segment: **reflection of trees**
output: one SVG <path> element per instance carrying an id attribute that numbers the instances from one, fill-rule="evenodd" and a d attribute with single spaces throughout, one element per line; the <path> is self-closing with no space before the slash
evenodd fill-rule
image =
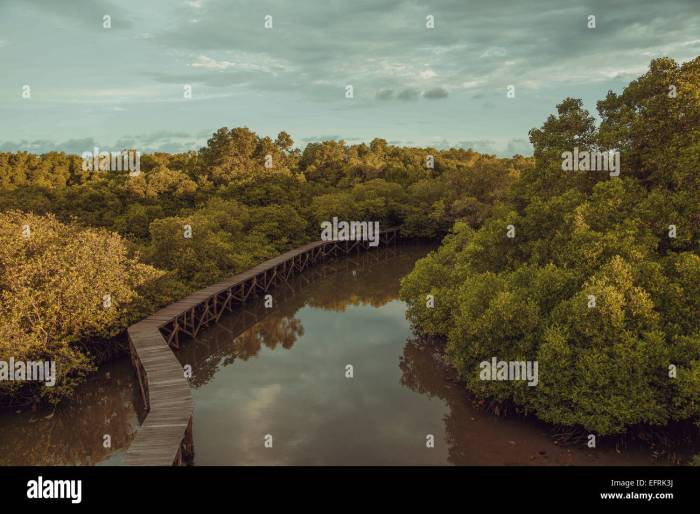
<path id="1" fill-rule="evenodd" d="M 415 260 L 426 253 L 426 246 L 419 246 L 401 245 L 401 246 L 372 250 L 363 253 L 341 258 L 323 266 L 333 271 L 333 273 L 325 275 L 323 280 L 317 281 L 307 294 L 307 304 L 322 309 L 343 312 L 349 305 L 368 305 L 378 308 L 398 298 L 400 279 L 412 270 Z"/>
<path id="2" fill-rule="evenodd" d="M 331 260 L 308 269 L 272 290 L 274 305 L 272 309 L 265 309 L 263 296 L 254 297 L 212 326 L 195 339 L 187 342 L 177 354 L 180 363 L 191 365 L 193 374 L 190 382 L 195 388 L 208 383 L 220 366 L 226 366 L 238 359 L 246 360 L 258 354 L 263 345 L 270 349 L 280 348 L 289 349 L 304 332 L 301 321 L 295 317 L 296 313 L 305 306 L 336 311 L 344 311 L 348 305 L 369 305 L 379 307 L 397 298 L 400 278 L 409 272 L 417 258 L 426 253 L 426 246 L 401 245 L 396 247 L 381 248 Z"/>
<path id="3" fill-rule="evenodd" d="M 520 418 L 520 423 L 493 424 L 494 416 L 472 405 L 465 387 L 457 380 L 456 372 L 437 358 L 438 349 L 434 343 L 416 339 L 409 339 L 404 347 L 399 365 L 402 372 L 401 384 L 420 394 L 439 398 L 447 404 L 449 411 L 444 417 L 445 439 L 448 449 L 448 462 L 457 465 L 467 465 L 497 463 L 496 459 L 508 459 L 498 441 L 518 438 L 520 446 L 527 448 L 529 439 L 533 445 L 531 449 L 534 454 L 541 443 L 541 439 L 532 435 L 556 431 L 556 427 L 542 423 L 532 418 Z M 661 464 L 677 464 L 695 452 L 690 442 L 697 439 L 698 430 L 684 425 L 673 425 L 660 430 L 665 432 L 665 444 L 649 445 L 643 439 L 629 445 L 642 452 L 634 457 L 638 463 L 651 453 L 660 452 L 666 454 L 658 457 Z M 606 449 L 613 459 L 606 464 L 625 464 L 629 457 L 619 456 L 613 450 L 626 439 L 608 439 L 598 449 Z M 573 455 L 565 453 L 563 458 L 573 459 Z M 565 464 L 567 460 L 551 462 Z"/>
<path id="4" fill-rule="evenodd" d="M 117 451 L 128 448 L 138 424 L 135 406 L 138 402 L 137 385 L 133 376 L 133 371 L 128 361 L 124 360 L 101 369 L 100 374 L 78 388 L 72 400 L 62 404 L 52 413 L 51 409 L 35 412 L 27 411 L 17 414 L 13 411 L 3 413 L 0 419 L 3 434 L 0 438 L 0 465 L 92 465 L 104 460 Z M 111 448 L 103 447 L 103 437 L 108 434 L 111 438 Z M 106 378 L 102 373 L 107 368 L 111 378 Z"/>
<path id="5" fill-rule="evenodd" d="M 187 342 L 182 350 L 176 353 L 180 363 L 192 365 L 192 377 L 189 383 L 194 387 L 199 387 L 209 382 L 220 367 L 231 364 L 237 359 L 245 360 L 258 354 L 263 345 L 272 350 L 279 346 L 285 349 L 290 349 L 299 336 L 303 335 L 303 327 L 300 321 L 293 316 L 304 304 L 303 298 L 296 291 L 282 288 L 279 293 L 273 292 L 275 304 L 274 309 L 267 309 L 262 305 L 262 296 L 252 300 L 244 306 L 237 308 L 229 315 L 221 318 L 218 324 L 206 330 L 197 338 Z"/>
<path id="6" fill-rule="evenodd" d="M 238 350 L 237 357 L 243 360 L 247 360 L 250 357 L 257 355 L 263 344 L 268 348 L 273 350 L 279 345 L 285 349 L 291 349 L 298 336 L 303 336 L 303 327 L 298 319 L 282 318 L 271 317 L 258 323 L 251 329 L 245 332 L 238 338 L 237 343 Z"/>
<path id="7" fill-rule="evenodd" d="M 456 379 L 456 373 L 436 358 L 437 349 L 435 344 L 419 339 L 409 339 L 405 345 L 399 365 L 402 371 L 401 384 L 420 394 L 439 398 L 447 403 L 449 410 L 444 418 L 446 443 L 448 447 L 448 462 L 457 465 L 474 465 L 477 458 L 485 452 L 481 446 L 489 439 L 493 439 L 493 425 L 469 405 L 465 397 L 466 393 L 464 388 Z"/>
<path id="8" fill-rule="evenodd" d="M 444 389 L 446 384 L 444 374 L 439 368 L 433 355 L 434 349 L 430 344 L 419 339 L 408 339 L 404 347 L 403 353 L 400 359 L 399 366 L 402 372 L 401 384 L 418 393 L 432 397 L 436 396 L 444 400 L 446 395 Z"/>

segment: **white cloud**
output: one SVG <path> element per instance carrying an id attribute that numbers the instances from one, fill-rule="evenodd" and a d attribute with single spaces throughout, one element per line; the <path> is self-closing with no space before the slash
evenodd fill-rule
<path id="1" fill-rule="evenodd" d="M 235 63 L 228 61 L 217 61 L 213 59 L 206 56 L 200 55 L 195 62 L 191 64 L 192 67 L 213 70 L 223 70 L 235 66 Z"/>
<path id="2" fill-rule="evenodd" d="M 491 47 L 487 49 L 481 54 L 480 58 L 497 57 L 501 57 L 505 56 L 507 52 L 504 48 L 498 47 Z"/>
<path id="3" fill-rule="evenodd" d="M 238 407 L 244 419 L 251 420 L 254 427 L 278 400 L 282 391 L 281 384 L 271 384 L 254 389 L 250 394 L 248 401 L 243 403 Z"/>
<path id="4" fill-rule="evenodd" d="M 286 64 L 268 56 L 241 52 L 228 52 L 234 60 L 217 60 L 204 55 L 199 55 L 195 61 L 189 65 L 192 67 L 207 70 L 214 70 L 221 71 L 229 69 L 235 69 L 241 71 L 250 71 L 268 73 L 274 73 L 280 71 L 289 71 L 291 68 Z"/>
<path id="5" fill-rule="evenodd" d="M 466 81 L 462 83 L 462 87 L 466 89 L 471 89 L 476 88 L 484 84 L 484 81 L 480 79 L 476 79 L 478 80 L 474 80 Z"/>

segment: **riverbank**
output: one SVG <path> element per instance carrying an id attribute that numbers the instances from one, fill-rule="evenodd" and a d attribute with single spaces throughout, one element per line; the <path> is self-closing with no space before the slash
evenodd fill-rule
<path id="1" fill-rule="evenodd" d="M 633 449 L 639 451 L 647 451 L 652 455 L 654 460 L 663 465 L 693 465 L 694 454 L 700 451 L 700 427 L 688 422 L 676 422 L 666 426 L 658 426 L 638 425 L 630 427 L 625 433 L 596 438 L 596 447 L 615 451 L 619 453 Z M 460 379 L 458 371 L 449 361 L 446 354 L 446 342 L 435 337 L 416 340 L 426 354 L 432 359 L 447 381 L 455 384 L 460 388 L 468 401 L 478 409 L 490 415 L 507 418 L 535 426 L 547 434 L 554 444 L 565 451 L 574 448 L 588 448 L 590 433 L 580 426 L 551 425 L 538 419 L 535 415 L 526 413 L 517 405 L 510 401 L 502 401 L 491 399 L 479 399 L 470 393 L 466 382 Z M 533 461 L 538 458 L 533 456 Z"/>
<path id="2" fill-rule="evenodd" d="M 559 440 L 557 428 L 499 405 L 473 399 L 446 360 L 440 342 L 417 339 L 405 318 L 406 305 L 398 300 L 399 282 L 434 245 L 402 245 L 338 259 L 311 268 L 272 292 L 274 308 L 266 308 L 262 301 L 250 303 L 221 318 L 219 322 L 184 344 L 176 356 L 181 365 L 191 367 L 190 385 L 194 394 L 194 465 L 228 464 L 491 465 L 664 465 L 688 463 L 691 446 L 676 456 L 653 440 L 601 438 L 595 451 L 576 440 Z M 128 358 L 106 363 L 77 390 L 74 398 L 56 407 L 0 412 L 0 431 L 7 435 L 0 449 L 5 464 L 120 464 L 142 418 L 138 385 Z M 683 434 L 677 433 L 676 447 L 687 444 Z M 272 449 L 263 445 L 267 434 L 272 435 Z M 352 365 L 353 378 L 346 378 L 346 365 Z M 110 435 L 111 448 L 104 448 L 104 435 Z M 428 435 L 433 435 L 433 448 L 426 447 Z"/>

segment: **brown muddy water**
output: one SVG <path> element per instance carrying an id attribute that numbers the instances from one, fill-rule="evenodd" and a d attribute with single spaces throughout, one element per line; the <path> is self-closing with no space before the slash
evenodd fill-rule
<path id="1" fill-rule="evenodd" d="M 262 295 L 220 321 L 176 353 L 181 364 L 191 366 L 194 404 L 194 465 L 667 465 L 686 461 L 698 449 L 677 444 L 674 452 L 639 443 L 599 440 L 597 449 L 588 449 L 584 444 L 556 445 L 552 428 L 531 418 L 495 415 L 472 401 L 449 369 L 445 367 L 433 345 L 416 340 L 405 317 L 405 304 L 398 299 L 399 281 L 431 247 L 423 245 L 400 245 L 334 261 L 312 268 L 272 292 L 273 308 L 265 308 Z M 138 425 L 138 385 L 127 358 L 102 367 L 78 392 L 75 400 L 54 409 L 7 411 L 0 414 L 0 465 L 119 464 Z M 434 436 L 434 448 L 425 447 L 428 435 Z M 105 447 L 105 435 L 111 436 L 111 447 Z M 352 366 L 352 378 L 347 377 L 347 365 Z"/>

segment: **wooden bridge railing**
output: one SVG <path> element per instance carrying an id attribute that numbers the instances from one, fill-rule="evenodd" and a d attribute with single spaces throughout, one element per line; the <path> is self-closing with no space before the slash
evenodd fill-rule
<path id="1" fill-rule="evenodd" d="M 371 248 L 368 241 L 317 241 L 294 249 L 248 270 L 192 294 L 160 310 L 143 320 L 129 327 L 128 331 L 132 362 L 136 370 L 147 415 L 127 451 L 124 461 L 124 465 L 179 465 L 193 454 L 192 425 L 193 402 L 190 388 L 181 366 L 171 349 L 180 347 L 180 334 L 195 337 L 205 327 L 219 320 L 224 312 L 233 310 L 235 305 L 244 303 L 251 297 L 270 290 L 293 275 L 326 258 Z M 379 247 L 395 243 L 399 236 L 399 228 L 391 228 L 380 232 Z"/>

